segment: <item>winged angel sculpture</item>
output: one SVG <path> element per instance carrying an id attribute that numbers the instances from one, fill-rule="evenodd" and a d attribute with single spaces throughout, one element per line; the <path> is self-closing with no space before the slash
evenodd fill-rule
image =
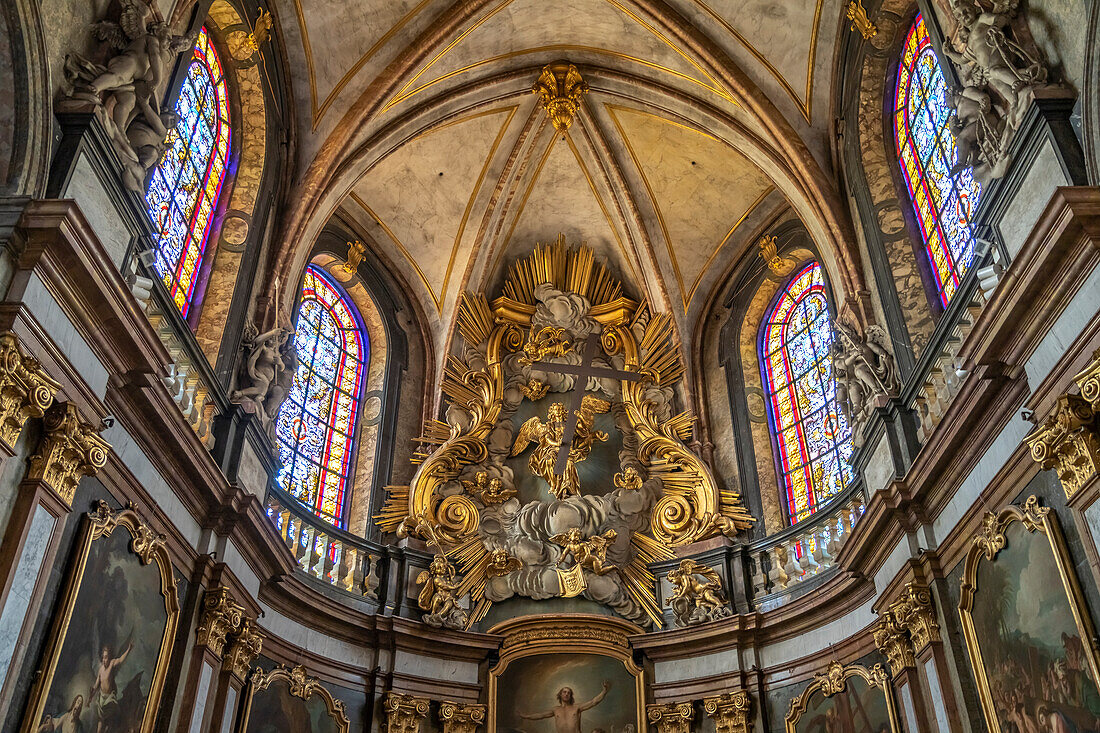
<path id="1" fill-rule="evenodd" d="M 512 457 L 519 456 L 533 441 L 539 444 L 529 457 L 529 466 L 532 473 L 547 481 L 553 494 L 559 500 L 579 494 L 580 485 L 576 465 L 587 458 L 595 442 L 605 442 L 609 439 L 606 432 L 593 429 L 595 415 L 609 412 L 611 404 L 607 401 L 588 394 L 582 398 L 581 408 L 576 413 L 578 420 L 568 453 L 565 470 L 559 475 L 555 469 L 558 456 L 564 440 L 565 425 L 567 413 L 563 403 L 553 403 L 548 410 L 547 422 L 543 423 L 538 416 L 531 417 L 521 426 L 511 453 Z"/>

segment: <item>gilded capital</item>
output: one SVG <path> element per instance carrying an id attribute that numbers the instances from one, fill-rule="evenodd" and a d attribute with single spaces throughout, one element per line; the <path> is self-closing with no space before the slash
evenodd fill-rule
<path id="1" fill-rule="evenodd" d="M 110 445 L 98 435 L 98 429 L 82 420 L 75 405 L 67 403 L 54 405 L 46 412 L 44 420 L 44 431 L 35 454 L 31 457 L 28 478 L 41 480 L 50 485 L 64 500 L 70 506 L 78 484 L 82 477 L 94 474 L 105 465 Z"/>
<path id="2" fill-rule="evenodd" d="M 227 588 L 218 586 L 207 590 L 203 599 L 203 607 L 197 631 L 197 645 L 209 648 L 215 655 L 222 656 L 227 636 L 242 625 L 244 609 L 240 605 L 233 601 Z"/>
<path id="3" fill-rule="evenodd" d="M 545 66 L 531 91 L 539 95 L 541 104 L 547 113 L 555 129 L 564 133 L 572 123 L 579 108 L 582 95 L 590 90 L 574 64 L 563 61 Z"/>
<path id="4" fill-rule="evenodd" d="M 42 417 L 53 402 L 55 396 L 61 385 L 45 373 L 38 361 L 24 352 L 16 335 L 10 331 L 0 332 L 0 438 L 9 446 L 14 446 L 27 419 L 31 417 Z"/>
<path id="5" fill-rule="evenodd" d="M 651 704 L 646 707 L 647 717 L 650 723 L 654 725 L 658 733 L 690 733 L 694 713 L 693 704 L 689 701 L 658 704 Z"/>
<path id="6" fill-rule="evenodd" d="M 419 733 L 421 723 L 427 716 L 429 709 L 429 699 L 391 691 L 386 694 L 383 705 L 387 718 L 387 733 Z"/>
<path id="7" fill-rule="evenodd" d="M 902 595 L 890 608 L 897 622 L 909 632 L 913 646 L 919 654 L 932 643 L 940 640 L 940 628 L 936 619 L 936 612 L 929 589 L 925 586 L 911 582 L 906 585 Z"/>
<path id="8" fill-rule="evenodd" d="M 899 624 L 893 613 L 889 610 L 884 612 L 873 633 L 876 646 L 886 657 L 891 669 L 891 673 L 895 675 L 900 674 L 905 668 L 915 668 L 916 663 L 912 640 L 906 628 Z"/>
<path id="9" fill-rule="evenodd" d="M 1095 413 L 1100 411 L 1100 348 L 1093 355 L 1092 361 L 1079 373 L 1073 379 L 1079 388 L 1081 397 L 1089 402 Z"/>
<path id="10" fill-rule="evenodd" d="M 1055 470 L 1068 499 L 1072 497 L 1082 488 L 1095 479 L 1100 468 L 1100 429 L 1097 424 L 1097 414 L 1089 400 L 1077 395 L 1063 394 L 1058 399 L 1053 413 L 1034 431 L 1025 439 L 1030 448 L 1031 456 L 1042 468 Z M 1084 379 L 1085 384 L 1091 384 L 1090 379 Z"/>
<path id="11" fill-rule="evenodd" d="M 718 696 L 705 698 L 703 702 L 704 710 L 710 718 L 714 720 L 717 733 L 751 733 L 752 723 L 750 716 L 751 708 L 751 698 L 745 690 L 733 692 L 728 692 Z"/>
<path id="12" fill-rule="evenodd" d="M 443 724 L 443 733 L 475 733 L 478 728 L 484 724 L 486 716 L 486 706 L 481 704 L 463 704 L 447 701 L 440 703 L 439 716 Z"/>
<path id="13" fill-rule="evenodd" d="M 263 638 L 252 619 L 244 616 L 239 626 L 229 637 L 223 660 L 223 668 L 241 679 L 245 679 L 253 662 L 260 653 L 262 649 Z"/>

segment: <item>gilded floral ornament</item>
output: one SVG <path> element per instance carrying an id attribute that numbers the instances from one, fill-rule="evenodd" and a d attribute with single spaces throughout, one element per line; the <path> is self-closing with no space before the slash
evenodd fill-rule
<path id="1" fill-rule="evenodd" d="M 30 459 L 29 478 L 41 480 L 48 484 L 71 506 L 78 482 L 85 476 L 93 475 L 105 465 L 110 447 L 98 434 L 98 429 L 82 420 L 75 405 L 68 403 L 55 405 L 46 413 L 43 424 L 44 430 L 37 449 Z"/>
<path id="2" fill-rule="evenodd" d="M 223 667 L 239 678 L 244 679 L 249 669 L 262 650 L 263 637 L 256 626 L 255 620 L 245 616 L 229 638 L 228 646 L 223 659 Z"/>
<path id="3" fill-rule="evenodd" d="M 46 374 L 37 360 L 24 352 L 17 336 L 11 331 L 0 332 L 0 439 L 10 447 L 14 446 L 27 419 L 33 417 L 42 417 L 53 402 L 55 395 L 62 385 Z"/>
<path id="4" fill-rule="evenodd" d="M 419 733 L 421 723 L 429 713 L 429 699 L 391 691 L 386 694 L 383 703 L 383 707 L 386 713 L 386 733 Z"/>
<path id="5" fill-rule="evenodd" d="M 363 259 L 365 252 L 365 245 L 359 240 L 347 242 L 348 252 L 346 260 L 342 266 L 343 271 L 349 274 L 355 273 Z"/>
<path id="6" fill-rule="evenodd" d="M 649 721 L 659 733 L 691 733 L 691 723 L 694 717 L 694 709 L 690 701 L 659 704 L 651 704 L 646 706 L 646 713 Z"/>
<path id="7" fill-rule="evenodd" d="M 913 646 L 908 630 L 899 623 L 894 613 L 886 611 L 882 615 L 873 633 L 876 646 L 887 658 L 892 674 L 897 675 L 907 668 L 916 668 L 916 662 Z"/>
<path id="8" fill-rule="evenodd" d="M 775 276 L 780 277 L 784 277 L 789 274 L 796 264 L 794 260 L 780 256 L 779 253 L 778 241 L 776 236 L 762 236 L 758 243 L 760 257 Z"/>
<path id="9" fill-rule="evenodd" d="M 865 40 L 869 40 L 877 35 L 878 29 L 868 16 L 867 12 L 862 3 L 862 0 L 849 0 L 846 13 L 848 18 L 851 22 L 851 31 L 858 31 Z"/>
<path id="10" fill-rule="evenodd" d="M 531 91 L 539 96 L 541 104 L 547 113 L 555 130 L 563 133 L 569 129 L 580 106 L 581 97 L 589 91 L 589 87 L 573 64 L 563 61 L 545 66 Z"/>
<path id="11" fill-rule="evenodd" d="M 715 721 L 716 733 L 751 733 L 751 720 L 749 716 L 751 709 L 751 699 L 748 693 L 743 690 L 732 692 L 726 692 L 721 695 L 704 699 L 703 704 L 704 711 Z"/>

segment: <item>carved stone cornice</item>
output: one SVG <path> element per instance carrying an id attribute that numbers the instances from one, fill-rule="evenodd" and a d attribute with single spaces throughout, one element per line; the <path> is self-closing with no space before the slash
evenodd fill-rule
<path id="1" fill-rule="evenodd" d="M 1072 498 L 1077 492 L 1096 478 L 1100 469 L 1100 426 L 1097 419 L 1098 414 L 1089 400 L 1077 395 L 1065 394 L 1059 396 L 1052 414 L 1034 431 L 1025 439 L 1031 451 L 1031 456 L 1042 468 L 1055 470 L 1068 498 Z M 1091 375 L 1086 375 L 1085 383 L 1091 385 Z"/>
<path id="2" fill-rule="evenodd" d="M 241 621 L 239 628 L 230 635 L 223 659 L 223 668 L 240 679 L 246 679 L 250 668 L 253 662 L 259 655 L 262 649 L 263 637 L 257 628 L 254 619 L 246 617 Z"/>
<path id="3" fill-rule="evenodd" d="M 443 733 L 474 733 L 485 721 L 487 709 L 483 704 L 463 704 L 447 701 L 440 703 L 439 716 L 443 724 Z"/>
<path id="4" fill-rule="evenodd" d="M 230 598 L 230 589 L 221 586 L 208 589 L 204 595 L 202 612 L 196 632 L 198 645 L 208 648 L 217 656 L 222 656 L 227 636 L 240 627 L 243 620 L 244 608 Z"/>
<path id="5" fill-rule="evenodd" d="M 751 733 L 752 723 L 750 716 L 752 700 L 747 691 L 740 690 L 733 692 L 728 692 L 718 696 L 705 698 L 703 702 L 704 711 L 715 721 L 716 733 Z"/>
<path id="6" fill-rule="evenodd" d="M 886 657 L 890 666 L 892 674 L 897 675 L 907 668 L 915 668 L 916 662 L 912 641 L 906 628 L 900 625 L 891 611 L 885 611 L 873 633 L 876 646 Z"/>
<path id="7" fill-rule="evenodd" d="M 690 701 L 646 705 L 646 709 L 648 721 L 653 724 L 658 733 L 691 733 L 691 722 L 694 717 L 694 708 Z"/>
<path id="8" fill-rule="evenodd" d="M 77 485 L 84 476 L 93 475 L 105 465 L 110 445 L 99 436 L 97 428 L 83 421 L 75 405 L 67 403 L 54 405 L 46 412 L 44 420 L 44 431 L 36 451 L 31 457 L 28 478 L 43 481 L 49 485 L 71 506 Z"/>
<path id="9" fill-rule="evenodd" d="M 45 373 L 38 361 L 24 352 L 17 336 L 11 331 L 0 332 L 0 437 L 9 447 L 13 447 L 27 419 L 33 417 L 42 417 L 53 402 L 55 395 L 62 385 Z"/>
<path id="10" fill-rule="evenodd" d="M 429 699 L 391 691 L 386 694 L 383 703 L 383 707 L 386 713 L 386 733 L 419 733 L 421 723 L 426 717 L 429 711 Z"/>

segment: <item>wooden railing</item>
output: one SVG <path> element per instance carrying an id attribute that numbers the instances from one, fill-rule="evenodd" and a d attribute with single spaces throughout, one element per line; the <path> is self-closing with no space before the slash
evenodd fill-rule
<path id="1" fill-rule="evenodd" d="M 301 570 L 314 578 L 358 597 L 377 600 L 385 548 L 374 544 L 332 526 L 301 507 L 297 502 L 275 490 L 269 490 L 266 502 L 266 510 L 276 529 L 296 560 Z"/>

